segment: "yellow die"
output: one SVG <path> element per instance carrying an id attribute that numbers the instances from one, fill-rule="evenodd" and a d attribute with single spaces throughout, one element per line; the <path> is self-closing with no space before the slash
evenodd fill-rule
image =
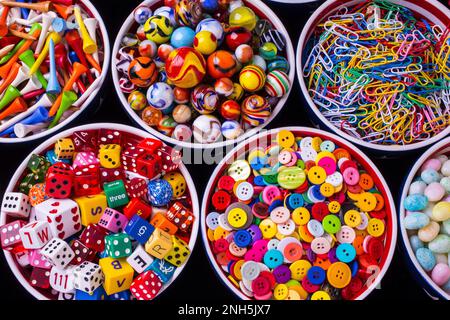
<path id="1" fill-rule="evenodd" d="M 73 199 L 77 202 L 79 207 L 81 215 L 81 222 L 83 226 L 89 226 L 87 225 L 98 223 L 104 211 L 107 206 L 107 202 L 105 194 L 96 194 L 98 195 L 85 196 Z"/>
<path id="2" fill-rule="evenodd" d="M 54 151 L 57 158 L 57 159 L 61 160 L 66 159 L 72 159 L 74 155 L 75 149 L 72 139 L 68 138 L 62 138 L 64 139 L 59 139 L 55 144 Z"/>
<path id="3" fill-rule="evenodd" d="M 182 174 L 178 172 L 170 172 L 163 177 L 164 180 L 168 181 L 171 186 L 172 186 L 173 192 L 173 198 L 175 199 L 179 198 L 184 195 L 184 194 L 186 190 L 186 181 Z"/>
<path id="4" fill-rule="evenodd" d="M 120 161 L 121 149 L 120 145 L 114 144 L 109 144 L 105 145 L 101 145 L 99 152 L 99 157 L 100 165 L 105 168 L 112 169 L 117 168 L 121 165 Z"/>
<path id="5" fill-rule="evenodd" d="M 176 266 L 177 267 L 181 266 L 187 259 L 189 257 L 190 251 L 188 245 L 181 239 L 176 236 L 172 236 L 172 242 L 173 244 L 171 249 L 164 258 L 166 261 Z"/>
<path id="6" fill-rule="evenodd" d="M 99 260 L 99 264 L 104 274 L 105 278 L 103 286 L 108 296 L 109 295 L 124 291 L 129 289 L 133 280 L 134 273 L 134 269 L 129 265 L 125 258 L 121 259 L 116 259 L 108 257 Z"/>
<path id="7" fill-rule="evenodd" d="M 173 244 L 170 234 L 159 229 L 155 227 L 155 230 L 147 241 L 145 245 L 145 251 L 154 257 L 159 259 L 163 259 L 171 249 Z"/>

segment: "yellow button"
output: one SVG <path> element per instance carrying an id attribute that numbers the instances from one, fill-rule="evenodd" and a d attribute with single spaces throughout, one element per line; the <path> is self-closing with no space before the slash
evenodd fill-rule
<path id="1" fill-rule="evenodd" d="M 350 267 L 346 264 L 342 262 L 336 262 L 332 264 L 331 264 L 327 271 L 327 277 L 329 284 L 338 289 L 341 289 L 345 287 L 350 283 L 351 279 L 351 272 Z"/>
<path id="2" fill-rule="evenodd" d="M 228 212 L 227 219 L 228 223 L 234 228 L 240 228 L 244 226 L 247 222 L 248 218 L 247 219 L 247 214 L 243 209 L 239 208 L 234 208 Z"/>
<path id="3" fill-rule="evenodd" d="M 369 212 L 374 210 L 377 205 L 377 200 L 376 198 L 373 194 L 368 192 L 363 192 L 359 197 L 357 201 L 357 205 L 362 211 Z"/>
<path id="4" fill-rule="evenodd" d="M 291 301 L 298 300 L 302 300 L 299 293 L 296 291 L 292 289 L 291 288 L 288 292 L 288 295 L 285 300 L 289 300 Z"/>
<path id="5" fill-rule="evenodd" d="M 297 207 L 292 213 L 292 218 L 296 225 L 305 225 L 309 222 L 310 218 L 310 213 L 307 208 L 301 207 Z"/>
<path id="6" fill-rule="evenodd" d="M 257 158 L 264 158 L 265 156 L 264 150 L 260 149 L 257 149 L 250 152 L 247 158 L 248 162 L 251 163 L 253 159 Z"/>
<path id="7" fill-rule="evenodd" d="M 295 137 L 293 133 L 289 131 L 285 130 L 281 130 L 277 135 L 277 144 L 284 148 L 289 148 L 294 145 L 295 141 Z"/>
<path id="8" fill-rule="evenodd" d="M 269 219 L 265 219 L 260 223 L 259 227 L 262 233 L 264 239 L 270 239 L 274 237 L 277 233 L 277 227 L 275 223 L 271 220 Z"/>
<path id="9" fill-rule="evenodd" d="M 317 291 L 311 296 L 311 300 L 331 300 L 331 299 L 328 293 L 324 291 Z"/>
<path id="10" fill-rule="evenodd" d="M 320 187 L 320 191 L 322 195 L 326 197 L 330 197 L 334 194 L 334 190 L 335 190 L 334 186 L 328 183 L 323 183 Z"/>
<path id="11" fill-rule="evenodd" d="M 320 150 L 320 146 L 322 142 L 322 139 L 319 137 L 314 137 L 312 140 L 311 145 L 313 149 L 317 152 L 321 151 Z"/>
<path id="12" fill-rule="evenodd" d="M 214 241 L 218 241 L 217 240 L 226 238 L 229 234 L 229 231 L 228 231 L 224 229 L 220 226 L 218 226 L 214 231 Z"/>
<path id="13" fill-rule="evenodd" d="M 241 269 L 242 265 L 247 261 L 244 260 L 240 260 L 236 262 L 233 269 L 235 277 L 239 280 L 242 280 L 242 276 Z"/>
<path id="14" fill-rule="evenodd" d="M 249 164 L 247 161 L 243 160 L 238 160 L 231 164 L 231 165 L 228 170 L 228 175 L 232 177 L 235 181 L 245 180 L 249 177 L 251 173 L 251 169 Z"/>
<path id="15" fill-rule="evenodd" d="M 337 193 L 341 191 L 342 191 L 343 187 L 343 184 L 341 184 L 337 187 L 335 187 L 335 193 Z"/>
<path id="16" fill-rule="evenodd" d="M 306 260 L 298 260 L 289 266 L 289 268 L 291 272 L 291 278 L 297 280 L 301 281 L 306 275 L 308 271 L 312 266 L 310 262 Z"/>
<path id="17" fill-rule="evenodd" d="M 309 294 L 308 293 L 299 283 L 294 285 L 288 286 L 289 287 L 289 291 L 294 291 L 299 295 L 301 300 L 305 300 L 307 299 Z"/>
<path id="18" fill-rule="evenodd" d="M 332 153 L 328 151 L 323 151 L 319 152 L 315 160 L 315 161 L 317 165 L 319 161 L 323 158 L 327 157 L 332 159 L 336 161 L 336 159 L 333 153 Z"/>
<path id="19" fill-rule="evenodd" d="M 310 243 L 313 241 L 314 237 L 308 230 L 306 225 L 303 225 L 298 227 L 298 232 L 301 239 L 303 241 Z"/>
<path id="20" fill-rule="evenodd" d="M 341 207 L 340 203 L 337 201 L 331 201 L 328 205 L 328 210 L 332 213 L 338 213 L 340 211 Z"/>
<path id="21" fill-rule="evenodd" d="M 350 210 L 346 212 L 344 216 L 344 221 L 346 225 L 353 228 L 357 227 L 361 222 L 361 216 L 359 212 L 355 210 Z"/>
<path id="22" fill-rule="evenodd" d="M 208 238 L 208 240 L 212 242 L 213 240 L 214 242 L 214 230 L 208 228 L 207 234 Z"/>
<path id="23" fill-rule="evenodd" d="M 273 295 L 276 300 L 285 300 L 288 296 L 289 292 L 288 287 L 284 284 L 278 284 L 274 289 Z"/>
<path id="24" fill-rule="evenodd" d="M 307 175 L 310 182 L 316 185 L 318 185 L 324 183 L 327 177 L 326 172 L 323 168 L 318 166 L 313 166 L 315 167 L 310 168 Z"/>
<path id="25" fill-rule="evenodd" d="M 383 234 L 385 230 L 385 226 L 383 222 L 379 219 L 373 218 L 371 219 L 370 219 L 367 227 L 367 231 L 369 234 L 370 235 L 374 237 L 379 237 Z"/>

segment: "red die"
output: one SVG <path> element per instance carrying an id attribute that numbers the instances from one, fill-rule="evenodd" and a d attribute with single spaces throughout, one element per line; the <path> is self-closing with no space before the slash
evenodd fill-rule
<path id="1" fill-rule="evenodd" d="M 22 244 L 22 241 L 20 236 L 19 231 L 25 224 L 26 226 L 26 222 L 22 220 L 17 220 L 5 225 L 4 225 L 0 227 L 0 233 L 1 245 L 4 250 L 12 250 L 16 247 Z"/>
<path id="2" fill-rule="evenodd" d="M 97 224 L 91 224 L 86 227 L 83 231 L 80 237 L 80 241 L 87 247 L 97 252 L 101 252 L 104 250 L 105 242 L 104 244 L 104 239 L 108 232 Z"/>
<path id="3" fill-rule="evenodd" d="M 99 164 L 92 164 L 88 166 L 78 167 L 77 168 L 74 175 L 74 192 L 76 197 L 84 196 L 95 195 L 101 192 L 100 184 L 99 169 Z"/>
<path id="4" fill-rule="evenodd" d="M 163 146 L 162 141 L 150 138 L 147 138 L 143 140 L 136 146 L 139 148 L 141 148 L 145 150 L 149 153 L 153 155 L 154 154 L 156 154 L 157 150 L 161 148 Z"/>
<path id="5" fill-rule="evenodd" d="M 75 149 L 76 152 L 80 152 L 87 151 L 96 152 L 98 148 L 97 139 L 98 141 L 98 131 L 96 130 L 84 130 L 82 131 L 77 131 L 73 133 L 72 139 L 74 143 Z"/>
<path id="6" fill-rule="evenodd" d="M 46 179 L 45 193 L 50 197 L 58 199 L 64 199 L 70 197 L 73 183 L 73 169 L 69 164 L 61 162 L 57 162 L 49 168 L 47 172 Z"/>
<path id="7" fill-rule="evenodd" d="M 118 168 L 105 168 L 101 167 L 100 170 L 100 181 L 101 185 L 108 182 L 112 182 L 118 180 L 123 180 L 123 182 L 126 178 L 125 172 L 122 166 Z"/>
<path id="8" fill-rule="evenodd" d="M 156 154 L 161 158 L 162 164 L 162 172 L 167 173 L 175 170 L 178 169 L 182 157 L 180 152 L 168 146 L 163 146 L 158 150 Z"/>
<path id="9" fill-rule="evenodd" d="M 126 171 L 131 171 L 137 173 L 137 160 L 141 155 L 145 153 L 145 150 L 141 148 L 133 147 L 128 147 L 122 154 L 122 158 L 121 158 L 123 166 Z"/>
<path id="10" fill-rule="evenodd" d="M 50 286 L 49 280 L 50 274 L 50 270 L 36 267 L 35 266 L 32 270 L 29 281 L 32 286 L 44 289 L 48 289 Z"/>
<path id="11" fill-rule="evenodd" d="M 127 205 L 123 210 L 124 215 L 130 220 L 136 214 L 142 218 L 143 219 L 147 220 L 150 216 L 152 213 L 152 207 L 140 199 L 138 198 L 133 198 Z"/>
<path id="12" fill-rule="evenodd" d="M 141 198 L 146 199 L 146 198 L 148 191 L 148 186 L 146 180 L 145 180 L 141 178 L 133 178 L 125 184 L 127 192 L 131 199 L 132 198 Z"/>
<path id="13" fill-rule="evenodd" d="M 84 245 L 80 240 L 74 240 L 71 245 L 71 249 L 73 250 L 75 255 L 72 261 L 71 262 L 72 265 L 78 265 L 83 262 L 86 261 L 92 262 L 95 260 L 96 256 L 96 252 L 93 250 Z"/>
<path id="14" fill-rule="evenodd" d="M 152 179 L 159 175 L 161 173 L 162 163 L 161 159 L 159 156 L 146 153 L 144 153 L 137 158 L 136 165 L 136 171 L 137 173 L 150 179 Z"/>
<path id="15" fill-rule="evenodd" d="M 159 278 L 153 271 L 149 270 L 141 274 L 135 278 L 130 287 L 130 291 L 135 298 L 139 300 L 151 300 L 155 298 L 158 294 L 162 287 L 162 283 Z"/>
<path id="16" fill-rule="evenodd" d="M 169 220 L 175 224 L 180 230 L 185 232 L 189 230 L 191 228 L 192 224 L 194 221 L 194 217 L 192 213 L 185 207 L 179 202 L 175 202 L 169 210 L 167 211 L 166 216 Z"/>
<path id="17" fill-rule="evenodd" d="M 126 149 L 130 147 L 134 147 L 138 145 L 142 140 L 142 138 L 132 134 L 124 133 L 126 134 L 122 134 L 122 146 L 125 150 Z"/>
<path id="18" fill-rule="evenodd" d="M 116 144 L 121 145 L 122 138 L 122 134 L 117 130 L 107 129 L 101 129 L 99 130 L 98 139 L 98 144 L 99 146 L 109 144 Z"/>

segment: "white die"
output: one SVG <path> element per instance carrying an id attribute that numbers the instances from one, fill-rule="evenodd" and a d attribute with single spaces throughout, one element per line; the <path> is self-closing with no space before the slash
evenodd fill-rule
<path id="1" fill-rule="evenodd" d="M 69 245 L 65 241 L 58 238 L 53 238 L 42 248 L 40 252 L 42 256 L 46 257 L 49 262 L 54 266 L 58 268 L 63 269 L 68 266 L 74 257 L 75 256 L 74 252 Z"/>
<path id="2" fill-rule="evenodd" d="M 27 218 L 29 216 L 31 208 L 30 202 L 28 196 L 22 193 L 16 192 L 8 192 L 4 194 L 1 211 L 15 217 Z"/>
<path id="3" fill-rule="evenodd" d="M 126 260 L 135 271 L 140 274 L 141 273 L 145 271 L 151 264 L 153 262 L 153 258 L 147 253 L 141 245 L 138 245 L 131 255 L 126 259 Z"/>
<path id="4" fill-rule="evenodd" d="M 50 276 L 50 286 L 57 291 L 61 293 L 70 293 L 74 291 L 74 279 L 73 272 L 75 267 L 71 266 L 65 269 L 61 269 L 55 266 L 51 269 Z"/>
<path id="5" fill-rule="evenodd" d="M 36 249 L 41 248 L 53 237 L 52 233 L 50 229 L 50 225 L 45 221 L 36 221 L 28 224 L 22 227 L 19 231 L 20 236 L 22 241 L 22 244 L 25 249 Z"/>
<path id="6" fill-rule="evenodd" d="M 74 279 L 74 288 L 91 294 L 100 286 L 104 283 L 104 276 L 100 266 L 96 264 L 86 261 L 85 261 L 74 269 L 73 273 Z"/>

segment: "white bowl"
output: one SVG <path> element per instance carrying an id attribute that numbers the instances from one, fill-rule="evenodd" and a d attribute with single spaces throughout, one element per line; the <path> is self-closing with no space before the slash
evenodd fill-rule
<path id="1" fill-rule="evenodd" d="M 244 300 L 250 300 L 250 298 L 244 294 L 230 282 L 221 267 L 217 262 L 210 245 L 207 234 L 206 216 L 210 211 L 210 199 L 218 180 L 222 174 L 226 166 L 228 166 L 236 159 L 246 154 L 249 150 L 249 146 L 266 145 L 264 142 L 269 140 L 269 138 L 274 139 L 279 131 L 286 130 L 293 132 L 296 136 L 299 134 L 303 136 L 318 136 L 325 140 L 331 140 L 341 147 L 346 149 L 370 174 L 373 178 L 376 185 L 385 198 L 385 204 L 386 216 L 389 217 L 386 226 L 386 237 L 384 254 L 381 261 L 381 269 L 376 277 L 368 288 L 354 299 L 360 300 L 365 299 L 378 286 L 391 264 L 395 249 L 397 236 L 397 221 L 395 205 L 393 198 L 387 183 L 380 172 L 375 165 L 364 153 L 347 141 L 337 136 L 324 131 L 305 127 L 287 127 L 267 131 L 256 135 L 241 143 L 225 156 L 215 169 L 208 183 L 203 197 L 201 213 L 201 231 L 203 242 L 210 262 L 221 279 L 236 296 Z M 258 145 L 257 141 L 263 141 Z"/>
<path id="2" fill-rule="evenodd" d="M 219 148 L 238 143 L 250 137 L 269 124 L 277 115 L 281 111 L 289 96 L 291 90 L 294 84 L 295 76 L 295 55 L 291 39 L 284 25 L 274 12 L 265 4 L 259 0 L 244 0 L 244 4 L 252 8 L 257 15 L 264 17 L 271 21 L 274 27 L 284 35 L 286 42 L 286 57 L 290 65 L 289 78 L 291 86 L 289 92 L 280 99 L 277 104 L 268 120 L 264 124 L 246 131 L 245 134 L 234 140 L 226 140 L 219 142 L 208 144 L 182 142 L 161 133 L 152 127 L 148 126 L 140 117 L 129 105 L 125 96 L 119 86 L 119 76 L 116 67 L 116 57 L 121 45 L 121 40 L 135 22 L 132 13 L 128 16 L 118 34 L 113 48 L 112 61 L 112 70 L 113 80 L 116 91 L 123 106 L 133 120 L 141 127 L 153 135 L 166 142 L 173 145 L 177 145 L 184 148 L 194 148 L 198 149 L 205 148 Z M 139 5 L 146 5 L 155 8 L 159 7 L 158 4 L 164 2 L 161 0 L 146 0 Z"/>
<path id="3" fill-rule="evenodd" d="M 303 62 L 304 49 L 307 42 L 318 23 L 341 7 L 346 6 L 351 6 L 360 3 L 365 2 L 365 0 L 354 0 L 350 1 L 332 0 L 328 0 L 319 7 L 313 14 L 307 22 L 302 32 L 298 43 L 296 60 L 297 64 L 297 75 L 303 95 L 304 95 L 309 106 L 308 110 L 318 122 L 319 126 L 324 128 L 350 141 L 355 144 L 374 152 L 383 157 L 389 156 L 415 150 L 426 147 L 436 142 L 450 134 L 450 125 L 443 131 L 427 140 L 407 145 L 381 145 L 362 141 L 340 130 L 328 121 L 317 108 L 308 91 L 303 74 Z M 406 7 L 419 14 L 433 23 L 440 26 L 445 30 L 446 26 L 450 24 L 450 10 L 438 1 L 434 0 L 423 1 L 421 0 L 389 0 L 392 2 Z"/>
<path id="4" fill-rule="evenodd" d="M 406 250 L 410 271 L 418 280 L 418 282 L 422 283 L 426 292 L 433 298 L 440 298 L 450 300 L 450 294 L 446 292 L 435 283 L 419 263 L 411 246 L 408 234 L 404 224 L 404 220 L 406 213 L 404 206 L 404 201 L 408 194 L 409 187 L 425 162 L 429 159 L 437 155 L 450 152 L 450 138 L 446 138 L 428 149 L 416 162 L 410 171 L 404 183 L 400 202 L 399 215 L 400 233 L 403 246 Z"/>
<path id="5" fill-rule="evenodd" d="M 72 128 L 56 135 L 52 137 L 30 152 L 29 156 L 21 163 L 11 179 L 5 191 L 5 192 L 13 192 L 23 173 L 32 154 L 40 154 L 49 148 L 58 139 L 70 136 L 73 132 L 81 130 L 92 130 L 104 128 L 107 129 L 116 129 L 120 131 L 129 133 L 146 138 L 154 138 L 145 131 L 125 125 L 113 123 L 95 123 Z M 191 252 L 188 258 L 189 259 L 192 254 L 198 234 L 199 222 L 199 203 L 195 185 L 188 171 L 183 163 L 178 168 L 185 178 L 192 202 L 192 212 L 195 218 L 192 226 L 190 239 L 188 245 Z M 7 261 L 14 275 L 26 290 L 36 298 L 40 300 L 49 300 L 49 296 L 44 294 L 41 290 L 30 285 L 22 272 L 23 268 L 18 265 L 13 255 L 8 251 L 3 250 Z M 187 260 L 181 267 L 177 268 L 173 276 L 170 281 L 164 284 L 158 296 L 178 277 L 188 262 Z M 0 225 L 3 225 L 14 220 L 2 211 L 0 214 Z"/>
<path id="6" fill-rule="evenodd" d="M 85 9 L 91 12 L 91 16 L 97 19 L 99 28 L 102 36 L 101 40 L 104 50 L 104 54 L 102 66 L 102 72 L 99 77 L 95 79 L 95 80 L 82 96 L 73 105 L 81 109 L 72 114 L 66 119 L 54 127 L 33 135 L 22 138 L 4 138 L 0 137 L 0 143 L 18 143 L 34 141 L 55 133 L 71 123 L 73 121 L 85 110 L 96 97 L 104 82 L 108 73 L 111 51 L 109 38 L 107 30 L 103 20 L 101 16 L 93 4 L 88 0 L 80 0 L 80 5 Z"/>

